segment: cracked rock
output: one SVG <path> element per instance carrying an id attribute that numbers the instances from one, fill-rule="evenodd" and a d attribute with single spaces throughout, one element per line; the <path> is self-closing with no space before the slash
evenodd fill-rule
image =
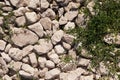
<path id="1" fill-rule="evenodd" d="M 6 46 L 6 42 L 2 40 L 0 40 L 0 50 L 4 50 Z"/>

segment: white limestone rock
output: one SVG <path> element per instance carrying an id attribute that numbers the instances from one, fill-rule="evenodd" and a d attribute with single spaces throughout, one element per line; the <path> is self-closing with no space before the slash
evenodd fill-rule
<path id="1" fill-rule="evenodd" d="M 24 71 L 25 70 L 20 70 L 19 72 L 20 76 L 21 76 L 28 79 L 32 79 L 33 77 L 33 75 L 29 73 Z"/>
<path id="2" fill-rule="evenodd" d="M 41 70 L 39 70 L 39 75 L 42 79 L 43 78 L 45 77 L 45 73 L 48 72 L 48 68 L 44 68 Z"/>
<path id="3" fill-rule="evenodd" d="M 5 50 L 6 53 L 10 51 L 8 50 L 13 46 L 11 44 L 7 44 Z"/>
<path id="4" fill-rule="evenodd" d="M 45 78 L 45 79 L 50 80 L 48 79 L 53 79 L 58 76 L 59 76 L 60 72 L 61 71 L 57 68 L 55 68 L 51 70 L 47 72 L 46 71 Z"/>
<path id="5" fill-rule="evenodd" d="M 32 67 L 37 67 L 38 63 L 37 61 L 36 54 L 35 53 L 31 53 L 30 55 L 29 53 L 29 59 L 31 63 Z"/>
<path id="6" fill-rule="evenodd" d="M 42 18 L 41 17 L 40 22 L 41 24 L 45 30 L 51 30 L 52 24 L 52 20 L 51 22 L 50 18 L 46 17 Z"/>
<path id="7" fill-rule="evenodd" d="M 54 48 L 55 52 L 59 55 L 64 54 L 65 53 L 65 49 L 60 45 L 56 45 Z"/>
<path id="8" fill-rule="evenodd" d="M 29 58 L 28 56 L 27 56 L 23 58 L 22 61 L 23 62 L 27 64 L 29 64 L 30 63 Z"/>
<path id="9" fill-rule="evenodd" d="M 2 78 L 2 80 L 12 80 L 12 78 L 10 76 L 6 75 L 5 74 Z"/>
<path id="10" fill-rule="evenodd" d="M 67 50 L 70 50 L 71 49 L 71 45 L 65 42 L 62 42 L 63 47 Z"/>
<path id="11" fill-rule="evenodd" d="M 94 80 L 94 75 L 90 75 L 86 76 L 82 76 L 81 75 L 80 80 Z"/>
<path id="12" fill-rule="evenodd" d="M 27 12 L 26 11 L 25 16 L 29 24 L 35 23 L 39 18 L 37 14 L 34 12 Z"/>
<path id="13" fill-rule="evenodd" d="M 73 22 L 69 22 L 65 25 L 64 30 L 74 29 L 75 27 L 75 23 Z"/>
<path id="14" fill-rule="evenodd" d="M 2 50 L 4 50 L 6 46 L 6 42 L 2 40 L 0 40 L 0 50 L 4 51 Z"/>
<path id="15" fill-rule="evenodd" d="M 90 64 L 90 60 L 88 59 L 80 58 L 78 62 L 78 66 L 88 66 Z"/>
<path id="16" fill-rule="evenodd" d="M 59 30 L 59 22 L 57 20 L 53 20 L 52 23 L 52 27 L 53 33 L 54 33 Z"/>
<path id="17" fill-rule="evenodd" d="M 40 22 L 38 22 L 34 24 L 28 26 L 28 28 L 36 33 L 41 39 L 42 36 L 43 38 L 44 32 L 42 25 L 41 26 Z"/>
<path id="18" fill-rule="evenodd" d="M 17 26 L 20 26 L 18 27 L 23 26 L 26 24 L 26 20 L 24 16 L 19 16 L 21 17 L 16 18 L 15 23 L 16 21 Z"/>
<path id="19" fill-rule="evenodd" d="M 25 57 L 32 52 L 33 48 L 34 48 L 33 45 L 29 45 L 27 46 L 22 49 L 23 53 L 23 57 Z"/>
<path id="20" fill-rule="evenodd" d="M 65 33 L 61 30 L 57 31 L 56 31 L 51 38 L 52 42 L 54 45 L 61 41 L 62 38 L 64 34 Z"/>
<path id="21" fill-rule="evenodd" d="M 40 7 L 40 0 L 30 0 L 30 1 L 28 5 L 29 8 L 36 9 L 39 5 Z"/>
<path id="22" fill-rule="evenodd" d="M 45 57 L 39 57 L 38 60 L 39 65 L 41 68 L 45 68 L 46 62 L 47 61 Z"/>
<path id="23" fill-rule="evenodd" d="M 46 67 L 50 69 L 55 67 L 54 61 L 53 63 L 51 60 L 47 60 L 46 63 Z"/>
<path id="24" fill-rule="evenodd" d="M 4 52 L 2 52 L 1 55 L 4 60 L 9 63 L 12 59 L 11 58 L 9 55 Z"/>
<path id="25" fill-rule="evenodd" d="M 34 33 L 31 31 L 27 29 L 19 28 L 14 28 L 13 30 L 13 34 L 11 38 L 11 39 L 15 45 L 20 46 L 18 47 L 22 47 L 29 44 L 33 44 L 37 42 L 38 40 L 38 36 Z"/>
<path id="26" fill-rule="evenodd" d="M 49 2 L 46 0 L 41 0 L 40 4 L 41 2 L 41 8 L 43 9 L 47 9 L 49 6 Z"/>
<path id="27" fill-rule="evenodd" d="M 41 39 L 38 41 L 38 45 L 36 45 L 34 46 L 34 50 L 40 55 L 45 54 L 51 50 L 52 50 L 53 46 L 50 40 L 45 39 Z"/>
<path id="28" fill-rule="evenodd" d="M 9 56 L 15 60 L 21 60 L 23 58 L 23 54 L 22 50 L 21 50 L 18 48 L 10 48 L 9 53 L 8 51 Z"/>
<path id="29" fill-rule="evenodd" d="M 64 34 L 63 38 L 61 39 L 64 41 L 69 44 L 72 44 L 75 37 L 72 35 L 68 34 Z"/>
<path id="30" fill-rule="evenodd" d="M 68 20 L 66 17 L 62 16 L 61 16 L 59 20 L 59 24 L 62 25 L 66 24 Z"/>
<path id="31" fill-rule="evenodd" d="M 10 2 L 13 6 L 17 6 L 20 1 L 21 0 L 10 0 Z"/>

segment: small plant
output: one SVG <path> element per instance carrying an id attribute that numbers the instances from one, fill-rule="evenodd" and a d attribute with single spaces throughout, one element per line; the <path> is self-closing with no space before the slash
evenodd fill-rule
<path id="1" fill-rule="evenodd" d="M 73 60 L 72 56 L 68 55 L 64 55 L 66 56 L 62 56 L 62 58 L 61 58 L 63 62 L 68 63 L 72 61 L 73 61 Z"/>

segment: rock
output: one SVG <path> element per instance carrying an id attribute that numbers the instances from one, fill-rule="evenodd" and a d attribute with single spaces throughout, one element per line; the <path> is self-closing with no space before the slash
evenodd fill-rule
<path id="1" fill-rule="evenodd" d="M 8 50 L 13 46 L 11 44 L 7 44 L 5 50 L 6 53 L 10 51 Z"/>
<path id="2" fill-rule="evenodd" d="M 44 31 L 42 25 L 41 26 L 40 22 L 38 22 L 29 26 L 28 27 L 28 28 L 37 34 L 40 38 L 43 37 L 44 33 Z"/>
<path id="3" fill-rule="evenodd" d="M 34 23 L 39 19 L 38 15 L 34 12 L 27 12 L 26 11 L 25 16 L 28 22 L 28 24 L 30 24 Z"/>
<path id="4" fill-rule="evenodd" d="M 41 14 L 43 18 L 44 17 L 49 17 L 51 19 L 55 19 L 56 18 L 56 14 L 55 13 L 52 9 L 48 8 L 46 11 Z"/>
<path id="5" fill-rule="evenodd" d="M 43 9 L 47 9 L 49 6 L 49 2 L 46 0 L 41 0 L 41 8 Z"/>
<path id="6" fill-rule="evenodd" d="M 39 65 L 41 68 L 45 68 L 46 62 L 47 61 L 45 57 L 39 57 L 38 60 Z"/>
<path id="7" fill-rule="evenodd" d="M 4 50 L 6 46 L 6 42 L 2 40 L 0 40 L 0 50 L 4 51 L 2 50 Z"/>
<path id="8" fill-rule="evenodd" d="M 46 63 L 46 67 L 51 69 L 52 68 L 56 67 L 55 66 L 54 62 L 50 61 L 52 60 L 47 60 Z"/>
<path id="9" fill-rule="evenodd" d="M 78 11 L 70 11 L 65 13 L 65 19 L 66 17 L 68 21 L 72 21 L 78 14 Z"/>
<path id="10" fill-rule="evenodd" d="M 28 64 L 22 64 L 22 68 L 21 66 L 22 70 L 24 70 L 26 72 L 31 74 L 34 75 L 35 69 Z"/>
<path id="11" fill-rule="evenodd" d="M 16 62 L 12 60 L 8 65 L 8 68 L 13 70 L 17 72 L 18 71 L 21 69 L 22 63 L 23 62 L 16 61 Z"/>
<path id="12" fill-rule="evenodd" d="M 29 79 L 32 79 L 33 78 L 32 74 L 29 73 L 22 70 L 20 70 L 19 73 L 22 77 Z"/>
<path id="13" fill-rule="evenodd" d="M 0 76 L 4 76 L 5 74 L 5 73 L 1 68 L 0 70 Z"/>
<path id="14" fill-rule="evenodd" d="M 36 9 L 39 5 L 40 7 L 40 0 L 30 0 L 30 1 L 28 5 L 29 8 Z"/>
<path id="15" fill-rule="evenodd" d="M 8 12 L 12 12 L 13 8 L 9 6 L 5 6 L 1 8 L 3 9 L 1 10 Z"/>
<path id="16" fill-rule="evenodd" d="M 53 46 L 50 40 L 42 39 L 41 38 L 38 42 L 39 44 L 34 46 L 34 50 L 40 55 L 45 54 L 51 50 L 52 50 Z"/>
<path id="17" fill-rule="evenodd" d="M 88 3 L 87 7 L 92 15 L 96 15 L 95 14 L 93 7 L 95 6 L 95 2 L 93 1 L 92 1 Z"/>
<path id="18" fill-rule="evenodd" d="M 4 75 L 2 79 L 3 80 L 12 80 L 12 78 L 10 76 L 6 75 Z"/>
<path id="19" fill-rule="evenodd" d="M 57 20 L 53 20 L 52 23 L 52 27 L 53 33 L 54 33 L 59 30 L 59 22 Z"/>
<path id="20" fill-rule="evenodd" d="M 29 53 L 29 58 L 32 65 L 32 67 L 37 67 L 38 63 L 37 62 L 36 54 L 35 53 L 31 53 L 30 55 Z"/>
<path id="21" fill-rule="evenodd" d="M 25 26 L 26 22 L 26 20 L 24 16 L 23 16 L 16 18 L 15 23 L 16 21 L 17 26 L 21 27 L 19 26 Z"/>
<path id="22" fill-rule="evenodd" d="M 0 27 L 3 23 L 3 19 L 5 18 L 1 17 L 0 18 Z"/>
<path id="23" fill-rule="evenodd" d="M 54 45 L 61 41 L 62 38 L 64 34 L 65 33 L 61 30 L 57 31 L 56 31 L 51 38 L 52 42 Z"/>
<path id="24" fill-rule="evenodd" d="M 29 62 L 29 57 L 27 56 L 23 58 L 22 61 L 23 62 L 27 64 L 29 64 L 30 60 Z"/>
<path id="25" fill-rule="evenodd" d="M 85 20 L 83 12 L 82 14 L 78 14 L 77 19 L 76 17 L 75 23 L 78 24 L 76 25 L 80 27 L 84 25 L 85 24 Z"/>
<path id="26" fill-rule="evenodd" d="M 66 6 L 68 7 L 65 7 L 65 9 L 67 12 L 71 10 L 77 10 L 80 6 L 80 4 L 78 3 L 72 2 L 68 2 L 70 3 Z"/>
<path id="27" fill-rule="evenodd" d="M 63 41 L 64 41 L 69 44 L 72 44 L 75 37 L 69 34 L 64 34 L 63 39 L 62 37 Z"/>
<path id="28" fill-rule="evenodd" d="M 64 30 L 74 29 L 75 27 L 75 26 L 74 22 L 69 22 L 65 25 Z"/>
<path id="29" fill-rule="evenodd" d="M 82 58 L 80 58 L 78 62 L 78 66 L 83 66 L 87 67 L 90 63 L 90 60 Z"/>
<path id="30" fill-rule="evenodd" d="M 33 48 L 33 46 L 31 45 L 29 45 L 27 46 L 22 49 L 23 53 L 23 57 L 27 56 L 28 54 L 32 52 Z"/>
<path id="31" fill-rule="evenodd" d="M 4 74 L 5 74 L 9 71 L 6 63 L 2 57 L 0 57 L 0 69 L 1 69 L 3 70 L 0 70 L 0 74 L 2 72 Z"/>
<path id="32" fill-rule="evenodd" d="M 61 62 L 56 66 L 60 67 L 61 70 L 65 72 L 75 70 L 77 68 L 77 64 L 76 66 L 75 62 Z"/>
<path id="33" fill-rule="evenodd" d="M 55 51 L 58 55 L 63 54 L 65 53 L 65 49 L 60 45 L 56 45 L 54 48 Z"/>
<path id="34" fill-rule="evenodd" d="M 59 8 L 58 13 L 60 18 L 64 13 L 64 8 Z M 66 18 L 66 20 L 67 20 L 67 19 Z"/>
<path id="35" fill-rule="evenodd" d="M 23 54 L 22 50 L 21 50 L 17 48 L 10 48 L 9 53 L 8 51 L 9 56 L 15 60 L 21 60 L 23 58 Z"/>
<path id="36" fill-rule="evenodd" d="M 59 20 L 59 24 L 62 25 L 66 24 L 67 22 L 67 18 L 63 16 L 61 16 Z"/>
<path id="37" fill-rule="evenodd" d="M 61 71 L 57 68 L 55 68 L 51 70 L 47 72 L 46 71 L 45 78 L 45 79 L 50 80 L 48 79 L 53 79 L 58 76 L 59 76 L 60 72 Z"/>
<path id="38" fill-rule="evenodd" d="M 48 58 L 56 64 L 58 64 L 60 61 L 59 56 L 55 53 L 54 48 L 52 51 L 47 54 Z"/>
<path id="39" fill-rule="evenodd" d="M 80 80 L 94 80 L 94 75 L 90 75 L 86 76 L 82 76 L 81 75 Z"/>
<path id="40" fill-rule="evenodd" d="M 109 44 L 115 44 L 120 45 L 120 33 L 117 34 L 117 35 L 113 33 L 109 34 L 108 34 L 104 37 L 104 41 Z"/>
<path id="41" fill-rule="evenodd" d="M 99 70 L 102 75 L 107 75 L 109 73 L 109 69 L 107 68 L 103 62 L 100 62 L 100 65 Z"/>
<path id="42" fill-rule="evenodd" d="M 85 72 L 85 70 L 81 68 L 77 68 L 76 70 L 71 71 L 67 73 L 60 73 L 60 77 L 59 75 L 60 80 L 72 80 L 70 79 L 75 80 L 82 80 L 80 78 L 81 74 Z"/>
<path id="43" fill-rule="evenodd" d="M 33 44 L 37 42 L 38 40 L 38 36 L 34 33 L 31 31 L 27 29 L 19 28 L 14 28 L 12 37 L 11 38 L 11 39 L 15 45 L 20 46 L 18 47 L 22 47 L 29 44 Z"/>
<path id="44" fill-rule="evenodd" d="M 48 72 L 48 68 L 44 68 L 41 70 L 39 70 L 39 75 L 42 79 L 44 77 L 46 72 Z"/>
<path id="45" fill-rule="evenodd" d="M 62 42 L 63 47 L 67 50 L 69 50 L 71 47 L 71 45 L 65 42 Z"/>
<path id="46" fill-rule="evenodd" d="M 10 56 L 4 52 L 2 52 L 1 55 L 4 60 L 9 63 L 11 60 Z"/>
<path id="47" fill-rule="evenodd" d="M 68 55 L 73 59 L 71 60 L 76 60 L 77 58 L 77 54 L 75 50 L 73 49 L 72 49 L 68 51 Z"/>
<path id="48" fill-rule="evenodd" d="M 50 18 L 46 17 L 42 18 L 41 17 L 40 22 L 41 24 L 45 30 L 51 30 L 52 24 L 52 20 L 51 22 Z"/>
<path id="49" fill-rule="evenodd" d="M 17 6 L 20 1 L 21 0 L 10 0 L 10 2 L 13 6 Z"/>
<path id="50" fill-rule="evenodd" d="M 59 2 L 64 2 L 64 0 L 56 0 L 56 2 L 61 3 Z"/>

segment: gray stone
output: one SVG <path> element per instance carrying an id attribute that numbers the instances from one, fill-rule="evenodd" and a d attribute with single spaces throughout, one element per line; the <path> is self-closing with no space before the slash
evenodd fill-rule
<path id="1" fill-rule="evenodd" d="M 3 23 L 3 19 L 5 18 L 1 17 L 0 18 L 0 27 Z"/>
<path id="2" fill-rule="evenodd" d="M 25 57 L 30 53 L 32 52 L 33 48 L 33 46 L 31 45 L 29 45 L 27 46 L 22 49 L 23 53 L 23 57 Z"/>
<path id="3" fill-rule="evenodd" d="M 62 37 L 63 41 L 64 41 L 69 44 L 72 44 L 75 37 L 72 35 L 68 34 L 64 34 L 63 39 Z"/>
<path id="4" fill-rule="evenodd" d="M 34 33 L 31 31 L 27 29 L 19 28 L 14 28 L 12 37 L 11 38 L 11 39 L 15 45 L 20 46 L 18 47 L 22 47 L 29 44 L 33 44 L 37 42 L 38 40 L 38 36 Z"/>
<path id="5" fill-rule="evenodd" d="M 27 56 L 23 58 L 22 61 L 23 62 L 27 64 L 31 63 L 29 61 L 29 57 Z"/>
<path id="6" fill-rule="evenodd" d="M 78 66 L 88 66 L 90 64 L 90 60 L 82 58 L 80 58 L 78 62 Z"/>
<path id="7" fill-rule="evenodd" d="M 93 8 L 95 4 L 95 3 L 96 2 L 92 1 L 88 3 L 87 7 L 93 16 L 94 15 L 95 15 L 94 9 Z"/>
<path id="8" fill-rule="evenodd" d="M 15 60 L 21 60 L 23 58 L 23 54 L 22 50 L 21 50 L 18 48 L 10 48 L 9 53 L 8 51 L 9 56 Z"/>
<path id="9" fill-rule="evenodd" d="M 37 61 L 36 54 L 35 53 L 31 53 L 30 55 L 29 53 L 29 59 L 31 63 L 32 67 L 37 67 L 38 63 Z"/>
<path id="10" fill-rule="evenodd" d="M 2 51 L 1 55 L 4 60 L 9 63 L 12 59 L 11 59 L 9 55 L 3 52 Z"/>
<path id="11" fill-rule="evenodd" d="M 60 18 L 62 16 L 64 12 L 64 8 L 59 8 L 58 13 Z"/>
<path id="12" fill-rule="evenodd" d="M 19 73 L 22 77 L 29 79 L 32 79 L 33 77 L 33 75 L 29 73 L 24 71 L 25 70 L 20 70 Z"/>
<path id="13" fill-rule="evenodd" d="M 109 73 L 109 69 L 107 68 L 103 62 L 100 62 L 100 65 L 99 70 L 102 75 L 107 75 Z"/>
<path id="14" fill-rule="evenodd" d="M 67 22 L 67 18 L 63 16 L 61 16 L 59 20 L 59 24 L 62 25 L 66 24 Z"/>
<path id="15" fill-rule="evenodd" d="M 51 50 L 52 50 L 53 46 L 50 40 L 45 39 L 41 39 L 38 41 L 38 45 L 36 45 L 34 46 L 34 50 L 40 55 L 45 54 Z"/>
<path id="16" fill-rule="evenodd" d="M 69 22 L 65 25 L 64 30 L 74 29 L 75 27 L 75 23 L 73 22 Z"/>
<path id="17" fill-rule="evenodd" d="M 47 60 L 46 63 L 46 67 L 50 69 L 55 67 L 54 61 L 53 63 L 51 60 Z"/>
<path id="18" fill-rule="evenodd" d="M 40 22 L 38 22 L 29 26 L 28 27 L 28 28 L 36 33 L 39 37 L 43 37 L 44 33 L 44 31 L 42 25 L 41 26 Z"/>
<path id="19" fill-rule="evenodd" d="M 57 20 L 53 20 L 52 23 L 52 27 L 53 33 L 54 33 L 59 30 L 59 22 Z"/>
<path id="20" fill-rule="evenodd" d="M 65 19 L 66 17 L 68 21 L 72 21 L 78 14 L 78 11 L 70 11 L 65 13 Z"/>
<path id="21" fill-rule="evenodd" d="M 21 0 L 10 0 L 10 2 L 13 6 L 17 6 L 20 1 Z"/>
<path id="22" fill-rule="evenodd" d="M 39 57 L 38 60 L 39 65 L 41 68 L 45 68 L 46 62 L 47 61 L 45 57 Z"/>
<path id="23" fill-rule="evenodd" d="M 36 9 L 39 5 L 40 7 L 40 0 L 30 0 L 30 1 L 28 5 L 29 8 Z"/>
<path id="24" fill-rule="evenodd" d="M 6 46 L 6 42 L 2 40 L 0 40 L 0 50 L 4 50 Z"/>
<path id="25" fill-rule="evenodd" d="M 41 24 L 45 30 L 51 30 L 52 24 L 52 20 L 51 22 L 50 18 L 46 17 L 42 18 L 41 17 L 40 22 Z"/>
<path id="26" fill-rule="evenodd" d="M 90 75 L 86 76 L 82 76 L 81 75 L 80 80 L 94 80 L 94 75 Z"/>
<path id="27" fill-rule="evenodd" d="M 51 38 L 52 42 L 54 45 L 61 41 L 62 38 L 64 34 L 65 33 L 61 30 L 57 31 L 56 31 Z"/>
<path id="28" fill-rule="evenodd" d="M 15 23 L 16 21 L 17 26 L 20 26 L 18 27 L 23 26 L 26 24 L 26 20 L 24 16 L 23 16 L 16 18 Z"/>
<path id="29" fill-rule="evenodd" d="M 56 45 L 54 48 L 55 52 L 59 55 L 64 54 L 65 53 L 65 49 L 60 45 Z"/>
<path id="30" fill-rule="evenodd" d="M 60 72 L 61 71 L 57 68 L 55 68 L 51 70 L 47 72 L 46 71 L 45 78 L 45 79 L 50 80 L 48 79 L 53 79 L 58 76 L 59 76 Z"/>
<path id="31" fill-rule="evenodd" d="M 2 79 L 3 80 L 12 80 L 12 78 L 10 76 L 6 75 L 4 75 Z"/>
<path id="32" fill-rule="evenodd" d="M 65 42 L 62 42 L 63 47 L 67 50 L 69 50 L 71 47 L 71 45 Z"/>
<path id="33" fill-rule="evenodd" d="M 25 16 L 29 24 L 35 23 L 39 18 L 37 14 L 34 12 L 27 12 L 26 11 Z"/>
<path id="34" fill-rule="evenodd" d="M 13 46 L 11 44 L 7 44 L 5 50 L 5 52 L 9 52 L 9 49 Z"/>
<path id="35" fill-rule="evenodd" d="M 43 9 L 47 9 L 49 6 L 49 2 L 46 0 L 41 0 L 41 8 Z"/>
<path id="36" fill-rule="evenodd" d="M 41 70 L 39 70 L 39 75 L 42 79 L 43 78 L 45 77 L 45 73 L 48 72 L 48 68 L 44 68 Z"/>

